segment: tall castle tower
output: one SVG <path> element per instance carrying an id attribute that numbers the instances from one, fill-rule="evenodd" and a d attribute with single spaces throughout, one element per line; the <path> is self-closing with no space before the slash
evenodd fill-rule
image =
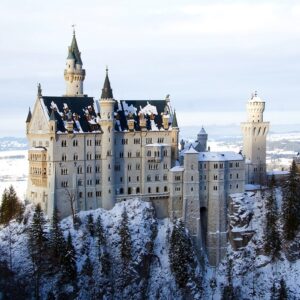
<path id="1" fill-rule="evenodd" d="M 263 114 L 265 109 L 265 103 L 262 99 L 257 96 L 257 92 L 255 92 L 250 99 L 247 104 L 247 122 L 242 123 L 241 127 L 243 134 L 243 153 L 245 157 L 246 161 L 246 183 L 255 184 L 260 184 L 265 181 L 266 171 L 266 138 L 269 128 L 269 122 L 264 122 L 263 118 Z"/>
<path id="2" fill-rule="evenodd" d="M 114 139 L 115 139 L 114 133 L 115 131 L 114 110 L 115 100 L 113 99 L 113 95 L 108 74 L 108 69 L 106 69 L 106 75 L 100 101 L 100 123 L 101 129 L 103 133 L 102 140 L 101 145 L 102 143 L 102 180 L 103 188 L 102 207 L 105 209 L 110 209 L 114 207 L 115 201 L 115 180 L 114 176 L 115 156 L 115 143 Z"/>
<path id="3" fill-rule="evenodd" d="M 203 152 L 207 151 L 207 145 L 208 135 L 203 127 L 202 127 L 200 131 L 197 136 L 197 139 L 195 149 L 199 152 Z"/>
<path id="4" fill-rule="evenodd" d="M 64 71 L 64 76 L 66 83 L 66 95 L 64 96 L 83 96 L 83 82 L 85 78 L 85 70 L 81 68 L 83 64 L 81 58 L 81 52 L 79 51 L 74 30 L 73 32 L 73 36 L 71 44 L 72 45 L 68 47 L 68 56 L 66 62 L 66 68 Z"/>

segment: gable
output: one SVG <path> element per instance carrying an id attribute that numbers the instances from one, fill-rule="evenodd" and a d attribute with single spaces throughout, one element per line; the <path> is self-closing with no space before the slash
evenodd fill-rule
<path id="1" fill-rule="evenodd" d="M 37 99 L 36 101 L 29 126 L 29 133 L 32 134 L 40 134 L 49 133 L 49 128 L 48 121 L 49 119 L 44 110 L 40 99 Z"/>

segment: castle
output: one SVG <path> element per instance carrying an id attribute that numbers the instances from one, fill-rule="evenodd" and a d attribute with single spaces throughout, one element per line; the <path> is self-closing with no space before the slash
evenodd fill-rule
<path id="1" fill-rule="evenodd" d="M 227 211 L 230 194 L 244 192 L 245 183 L 256 183 L 260 181 L 265 171 L 266 136 L 269 124 L 263 121 L 264 102 L 255 95 L 247 104 L 248 122 L 242 124 L 244 139 L 244 153 L 224 152 L 212 152 L 207 150 L 207 140 L 208 136 L 203 128 L 199 132 L 196 142 L 188 147 L 182 143 L 179 151 L 179 129 L 175 112 L 168 95 L 165 99 L 155 100 L 115 100 L 113 94 L 107 69 L 100 100 L 84 95 L 83 84 L 86 75 L 74 31 L 68 53 L 64 75 L 66 86 L 66 94 L 60 97 L 43 95 L 39 84 L 33 112 L 29 111 L 26 121 L 26 132 L 29 144 L 29 176 L 26 196 L 28 201 L 40 204 L 50 217 L 55 206 L 59 210 L 61 217 L 67 216 L 74 212 L 98 208 L 111 209 L 116 202 L 135 197 L 152 202 L 158 218 L 170 217 L 183 219 L 197 247 L 206 251 L 211 265 L 217 265 L 226 252 L 228 231 Z"/>

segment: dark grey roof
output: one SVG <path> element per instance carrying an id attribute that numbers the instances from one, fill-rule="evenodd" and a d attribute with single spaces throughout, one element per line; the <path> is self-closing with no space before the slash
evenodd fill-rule
<path id="1" fill-rule="evenodd" d="M 63 122 L 69 121 L 73 121 L 73 128 L 75 132 L 89 132 L 101 130 L 99 126 L 96 121 L 97 116 L 94 107 L 94 99 L 91 97 L 57 97 L 45 96 L 40 99 L 43 101 L 47 111 L 49 118 L 53 119 L 54 117 L 57 121 L 57 131 L 66 132 L 65 123 Z"/>
<path id="2" fill-rule="evenodd" d="M 165 107 L 167 103 L 165 100 L 121 100 L 118 102 L 116 102 L 115 107 L 116 131 L 120 131 L 120 127 L 122 131 L 124 130 L 128 130 L 127 121 L 128 118 L 133 118 L 135 121 L 134 128 L 137 132 L 141 130 L 139 117 L 139 113 L 148 105 L 155 106 L 158 114 L 145 114 L 144 116 L 146 120 L 146 129 L 151 130 L 151 119 L 153 119 L 156 126 L 159 130 L 163 126 L 162 115 L 164 112 Z M 135 113 L 130 113 L 135 110 Z M 119 128 L 118 122 L 120 126 Z"/>
<path id="3" fill-rule="evenodd" d="M 26 123 L 29 123 L 31 120 L 32 116 L 30 108 L 29 109 L 28 114 L 26 119 Z"/>
<path id="4" fill-rule="evenodd" d="M 110 82 L 108 75 L 108 70 L 106 70 L 106 75 L 102 91 L 101 98 L 102 99 L 113 99 L 113 95 L 111 87 Z"/>
<path id="5" fill-rule="evenodd" d="M 81 54 L 79 50 L 76 38 L 75 33 L 73 33 L 73 37 L 72 39 L 71 46 L 69 48 L 68 58 L 72 56 L 72 54 L 75 59 L 75 63 L 78 64 L 82 65 Z"/>

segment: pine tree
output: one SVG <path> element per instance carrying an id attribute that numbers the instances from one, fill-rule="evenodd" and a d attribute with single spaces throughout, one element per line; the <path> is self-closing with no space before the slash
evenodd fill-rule
<path id="1" fill-rule="evenodd" d="M 29 231 L 29 250 L 33 264 L 34 273 L 35 281 L 35 295 L 36 299 L 40 299 L 39 287 L 40 289 L 40 279 L 46 268 L 47 258 L 47 238 L 45 229 L 46 221 L 42 210 L 40 204 L 37 204 Z"/>
<path id="2" fill-rule="evenodd" d="M 272 256 L 272 259 L 278 257 L 281 249 L 281 244 L 279 232 L 277 226 L 278 217 L 278 213 L 275 192 L 275 186 L 276 184 L 274 175 L 273 174 L 270 186 L 270 193 L 267 198 L 265 207 L 266 211 L 265 234 L 265 240 L 264 249 L 266 254 Z"/>
<path id="3" fill-rule="evenodd" d="M 20 220 L 24 210 L 24 207 L 18 198 L 16 193 L 12 185 L 7 189 L 9 190 L 5 189 L 2 196 L 2 202 L 0 208 L 0 224 L 8 224 L 8 222 L 14 218 L 18 217 Z"/>
<path id="4" fill-rule="evenodd" d="M 72 242 L 72 238 L 70 233 L 69 231 L 68 235 L 65 252 L 62 258 L 63 278 L 63 280 L 67 282 L 72 281 L 70 282 L 75 282 L 75 281 L 77 277 L 76 256 L 76 252 Z"/>
<path id="5" fill-rule="evenodd" d="M 270 295 L 271 293 L 270 300 L 274 300 L 277 299 L 277 289 L 275 283 L 274 281 L 270 290 Z"/>
<path id="6" fill-rule="evenodd" d="M 193 254 L 191 241 L 187 235 L 183 222 L 181 220 L 174 225 L 171 235 L 170 240 L 169 257 L 171 270 L 175 277 L 176 282 L 180 288 L 185 288 L 187 284 L 191 277 L 191 268 L 193 268 Z"/>
<path id="7" fill-rule="evenodd" d="M 87 220 L 86 227 L 91 236 L 93 237 L 95 232 L 94 223 L 93 216 L 94 215 L 90 214 L 87 216 Z"/>
<path id="8" fill-rule="evenodd" d="M 66 242 L 63 236 L 63 234 L 59 223 L 58 212 L 57 208 L 55 206 L 52 219 L 52 224 L 50 232 L 50 237 L 49 248 L 50 256 L 53 266 L 55 272 L 61 265 L 63 259 L 63 255 L 66 251 Z"/>
<path id="9" fill-rule="evenodd" d="M 97 243 L 98 253 L 99 261 L 101 258 L 102 248 L 105 249 L 106 245 L 106 237 L 103 226 L 101 217 L 100 214 L 97 218 L 95 228 L 95 234 L 97 239 Z"/>
<path id="10" fill-rule="evenodd" d="M 283 194 L 282 214 L 283 218 L 283 230 L 285 239 L 289 241 L 293 240 L 296 234 L 299 227 L 300 221 L 300 188 L 299 179 L 297 175 L 296 163 L 293 161 L 291 166 L 288 180 L 286 186 L 284 187 Z"/>
<path id="11" fill-rule="evenodd" d="M 278 293 L 278 299 L 281 300 L 287 300 L 288 298 L 287 290 L 286 288 L 286 284 L 283 278 L 281 278 L 280 283 L 280 285 Z"/>
<path id="12" fill-rule="evenodd" d="M 126 266 L 129 264 L 132 259 L 132 253 L 131 255 L 132 247 L 132 243 L 129 229 L 128 224 L 128 216 L 125 208 L 123 209 L 122 216 L 121 225 L 119 230 L 119 234 L 121 239 L 121 257 L 124 264 Z"/>

